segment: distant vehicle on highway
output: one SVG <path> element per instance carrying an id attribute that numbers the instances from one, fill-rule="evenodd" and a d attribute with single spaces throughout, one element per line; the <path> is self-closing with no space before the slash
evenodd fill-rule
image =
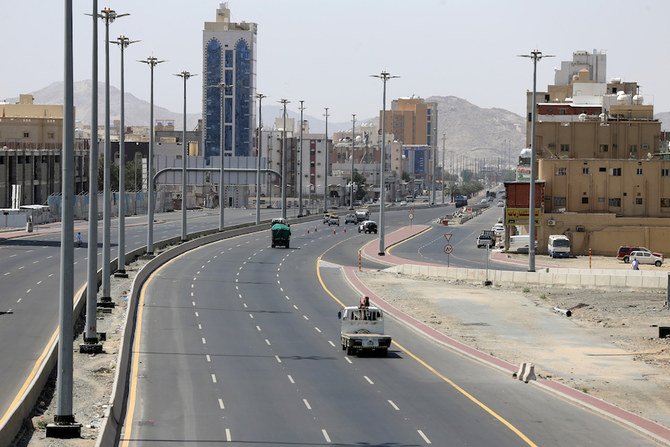
<path id="1" fill-rule="evenodd" d="M 335 215 L 331 215 L 328 222 L 328 226 L 330 226 L 334 225 L 338 226 L 340 225 L 340 221 L 339 216 Z"/>
<path id="2" fill-rule="evenodd" d="M 354 224 L 358 223 L 358 220 L 356 214 L 352 213 L 351 214 L 347 214 L 345 217 L 345 224 L 353 223 Z"/>
<path id="3" fill-rule="evenodd" d="M 341 344 L 342 350 L 346 350 L 347 355 L 355 355 L 364 352 L 372 352 L 377 353 L 382 356 L 386 356 L 392 340 L 391 336 L 384 334 L 384 316 L 382 310 L 373 306 L 366 305 L 358 307 L 348 306 L 338 312 L 338 317 L 341 321 Z"/>
<path id="4" fill-rule="evenodd" d="M 376 222 L 369 220 L 365 221 L 364 221 L 359 225 L 358 232 L 371 233 L 377 234 L 377 230 L 378 231 Z"/>
<path id="5" fill-rule="evenodd" d="M 454 203 L 456 208 L 467 206 L 467 197 L 463 195 L 456 195 L 454 199 Z"/>

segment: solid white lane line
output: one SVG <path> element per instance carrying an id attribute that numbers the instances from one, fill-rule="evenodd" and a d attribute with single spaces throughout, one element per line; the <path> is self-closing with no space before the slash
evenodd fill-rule
<path id="1" fill-rule="evenodd" d="M 331 341 L 329 339 L 328 343 L 333 347 L 335 347 L 335 344 Z"/>
<path id="2" fill-rule="evenodd" d="M 303 402 L 307 409 L 310 410 L 312 409 L 308 401 L 306 400 L 308 399 L 303 399 Z"/>
<path id="3" fill-rule="evenodd" d="M 399 411 L 399 407 L 397 407 L 397 406 L 392 400 L 388 400 L 388 403 L 397 411 Z"/>
<path id="4" fill-rule="evenodd" d="M 256 329 L 260 332 L 261 330 L 260 326 L 256 325 Z"/>
<path id="5" fill-rule="evenodd" d="M 266 344 L 269 346 L 271 346 L 271 344 L 269 340 L 267 339 L 265 339 Z"/>
<path id="6" fill-rule="evenodd" d="M 209 354 L 206 354 L 206 360 L 207 362 L 211 362 L 211 358 Z"/>
<path id="7" fill-rule="evenodd" d="M 292 384 L 295 384 L 295 382 L 291 375 L 287 375 L 287 376 L 289 380 Z"/>
<path id="8" fill-rule="evenodd" d="M 202 343 L 205 344 L 206 344 L 206 340 L 203 336 L 202 338 Z"/>
<path id="9" fill-rule="evenodd" d="M 420 430 L 416 430 L 426 443 L 427 444 L 432 444 L 432 443 L 428 437 Z"/>
<path id="10" fill-rule="evenodd" d="M 313 328 L 318 332 L 321 333 L 322 331 L 317 327 Z"/>
<path id="11" fill-rule="evenodd" d="M 375 383 L 369 378 L 370 377 L 364 376 L 364 377 L 364 378 L 368 383 L 373 384 Z"/>
<path id="12" fill-rule="evenodd" d="M 211 376 L 213 383 L 217 383 L 217 379 L 215 374 L 211 374 Z"/>
<path id="13" fill-rule="evenodd" d="M 324 429 L 321 430 L 325 440 L 327 443 L 331 443 L 331 440 L 326 430 Z"/>
<path id="14" fill-rule="evenodd" d="M 351 364 L 352 364 L 352 362 L 349 358 L 345 356 L 346 357 L 344 357 L 347 362 Z"/>
<path id="15" fill-rule="evenodd" d="M 225 407 L 222 399 L 220 397 L 218 400 L 220 409 L 222 410 L 226 408 Z"/>
<path id="16" fill-rule="evenodd" d="M 275 359 L 276 359 L 278 363 L 282 363 L 282 362 L 278 355 L 275 355 Z"/>

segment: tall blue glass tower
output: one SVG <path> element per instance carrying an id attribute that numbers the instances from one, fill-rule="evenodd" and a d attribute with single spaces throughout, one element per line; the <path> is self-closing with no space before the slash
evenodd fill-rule
<path id="1" fill-rule="evenodd" d="M 248 156 L 252 154 L 253 136 L 255 117 L 254 101 L 256 81 L 256 46 L 257 24 L 245 22 L 237 23 L 230 22 L 230 12 L 227 3 L 222 3 L 217 10 L 216 22 L 205 22 L 203 33 L 203 147 L 206 160 L 213 156 L 220 156 L 222 148 L 224 156 Z M 221 108 L 223 100 L 225 125 L 221 125 Z M 221 90 L 222 82 L 231 87 Z"/>

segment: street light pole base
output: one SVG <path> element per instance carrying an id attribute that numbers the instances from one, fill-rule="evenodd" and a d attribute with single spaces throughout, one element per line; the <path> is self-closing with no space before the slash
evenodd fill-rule
<path id="1" fill-rule="evenodd" d="M 140 259 L 147 260 L 153 259 L 155 256 L 153 252 L 149 253 L 147 253 L 141 256 Z"/>
<path id="2" fill-rule="evenodd" d="M 82 424 L 76 423 L 72 415 L 64 416 L 54 415 L 54 423 L 46 425 L 46 437 L 48 438 L 69 439 L 81 437 L 81 430 Z"/>
<path id="3" fill-rule="evenodd" d="M 486 286 L 492 286 L 492 281 L 488 280 L 484 280 L 486 281 L 483 281 L 483 285 Z"/>
<path id="4" fill-rule="evenodd" d="M 86 342 L 79 345 L 80 349 L 79 352 L 82 354 L 98 354 L 103 352 L 103 346 L 101 343 L 97 343 L 97 339 L 95 343 Z"/>
<path id="5" fill-rule="evenodd" d="M 118 270 L 114 273 L 114 277 L 119 278 L 128 278 L 128 275 L 125 270 Z"/>
<path id="6" fill-rule="evenodd" d="M 385 256 L 385 252 L 379 252 L 378 255 L 381 256 Z"/>
<path id="7" fill-rule="evenodd" d="M 105 298 L 101 298 L 101 301 L 97 302 L 97 307 L 100 308 L 107 308 L 111 309 L 115 308 L 115 303 L 111 301 L 111 297 L 110 299 L 109 297 L 107 301 Z"/>

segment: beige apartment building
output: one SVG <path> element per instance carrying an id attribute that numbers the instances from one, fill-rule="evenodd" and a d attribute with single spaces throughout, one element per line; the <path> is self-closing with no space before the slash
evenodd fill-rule
<path id="1" fill-rule="evenodd" d="M 14 208 L 22 205 L 37 204 L 45 204 L 48 196 L 61 191 L 61 160 L 63 133 L 63 105 L 35 104 L 32 95 L 22 94 L 16 104 L 0 103 L 0 208 Z M 88 161 L 89 149 L 88 140 L 75 140 L 75 195 L 88 190 Z"/>
<path id="2" fill-rule="evenodd" d="M 537 179 L 546 182 L 543 211 L 537 231 L 539 253 L 545 253 L 549 234 L 566 234 L 571 238 L 573 254 L 583 255 L 589 254 L 614 255 L 620 245 L 641 245 L 670 255 L 670 238 L 664 237 L 670 229 L 670 162 L 661 152 L 661 123 L 653 117 L 653 105 L 645 103 L 637 82 L 624 82 L 616 77 L 605 83 L 605 54 L 593 52 L 574 52 L 572 63 L 564 63 L 556 73 L 556 83 L 537 95 L 536 139 Z M 533 98 L 531 92 L 528 97 L 527 143 L 530 143 L 530 114 Z"/>

